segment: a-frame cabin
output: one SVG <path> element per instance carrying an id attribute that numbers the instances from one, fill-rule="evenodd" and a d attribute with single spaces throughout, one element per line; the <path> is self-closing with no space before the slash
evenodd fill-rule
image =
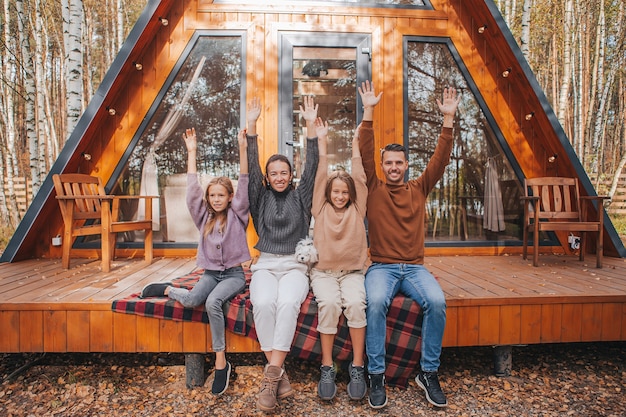
<path id="1" fill-rule="evenodd" d="M 201 137 L 199 170 L 206 175 L 226 175 L 236 179 L 238 168 L 236 133 L 245 119 L 246 99 L 260 97 L 264 111 L 259 122 L 262 161 L 277 151 L 292 157 L 297 175 L 302 158 L 302 124 L 297 114 L 301 97 L 312 93 L 320 105 L 320 115 L 331 123 L 331 162 L 335 167 L 349 164 L 349 139 L 362 114 L 356 86 L 369 79 L 385 94 L 376 109 L 374 125 L 379 146 L 394 142 L 404 143 L 411 150 L 410 176 L 418 175 L 433 150 L 441 122 L 435 102 L 444 87 L 453 85 L 463 93 L 455 127 L 455 144 L 449 168 L 428 201 L 427 256 L 446 287 L 489 264 L 494 280 L 510 275 L 512 267 L 520 281 L 493 285 L 520 296 L 513 287 L 538 277 L 550 286 L 557 268 L 574 266 L 568 276 L 593 279 L 571 252 L 566 233 L 542 235 L 542 252 L 549 265 L 541 269 L 520 261 L 521 184 L 524 178 L 543 176 L 577 177 L 584 195 L 596 195 L 592 185 L 522 53 L 492 0 L 342 1 L 150 0 L 16 231 L 0 261 L 15 265 L 32 260 L 59 260 L 62 251 L 50 241 L 62 232 L 62 220 L 51 177 L 56 173 L 79 172 L 100 176 L 112 194 L 160 194 L 154 213 L 155 257 L 166 258 L 194 257 L 197 238 L 184 204 L 186 155 L 180 133 L 193 125 Z M 477 284 L 446 288 L 450 296 L 445 345 L 482 345 L 626 339 L 626 284 L 623 279 L 625 250 L 611 222 L 606 215 L 604 249 L 609 267 L 593 272 L 611 283 L 590 300 L 554 298 L 558 291 L 546 292 L 518 302 L 463 298 Z M 79 317 L 78 322 L 93 320 L 90 345 L 72 341 L 67 323 L 67 343 L 53 346 L 56 350 L 125 351 L 156 349 L 185 350 L 184 345 L 119 345 L 116 341 L 118 319 L 102 304 L 94 314 Z M 0 342 L 3 351 L 47 350 L 48 333 L 31 342 L 18 325 L 29 321 L 16 313 L 26 301 L 0 300 L 0 326 L 18 339 Z M 485 178 L 492 173 L 498 177 L 506 224 L 494 226 L 485 221 L 485 199 L 495 197 Z M 118 254 L 130 257 L 143 255 L 140 234 L 118 241 Z M 73 255 L 95 258 L 99 253 L 99 242 L 77 241 Z M 33 312 L 62 309 L 28 304 Z M 95 293 L 82 299 L 82 311 L 97 297 Z M 576 283 L 581 295 L 591 296 L 585 284 Z M 138 207 L 127 207 L 126 215 L 132 218 Z M 14 272 L 13 287 L 24 284 Z M 1 264 L 0 273 L 9 276 L 6 264 Z M 503 260 L 509 254 L 505 266 L 492 266 Z M 46 323 L 46 316 L 37 318 L 35 323 Z M 111 323 L 115 329 L 103 331 Z"/>

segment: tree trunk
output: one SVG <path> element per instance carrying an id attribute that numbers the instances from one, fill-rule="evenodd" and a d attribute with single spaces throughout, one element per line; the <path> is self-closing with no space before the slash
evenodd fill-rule
<path id="1" fill-rule="evenodd" d="M 566 0 L 563 24 L 564 41 L 563 48 L 563 71 L 561 77 L 561 87 L 559 93 L 559 97 L 558 118 L 561 124 L 564 125 L 568 105 L 572 70 L 571 49 L 572 40 L 571 38 L 573 22 L 573 0 Z"/>
<path id="2" fill-rule="evenodd" d="M 78 121 L 83 111 L 83 67 L 82 63 L 83 57 L 82 34 L 82 30 L 84 18 L 84 13 L 82 0 L 63 0 L 63 25 L 64 31 L 65 53 L 67 113 L 67 134 L 69 135 Z"/>
<path id="3" fill-rule="evenodd" d="M 14 185 L 14 181 L 18 168 L 18 162 L 16 152 L 16 130 L 14 116 L 16 112 L 15 96 L 17 89 L 17 76 L 19 69 L 14 55 L 9 51 L 17 51 L 15 37 L 11 35 L 11 28 L 16 26 L 11 24 L 10 0 L 4 0 L 3 4 L 4 8 L 3 34 L 6 45 L 2 50 L 4 55 L 1 62 L 3 82 L 1 83 L 2 93 L 1 101 L 2 107 L 2 123 L 5 128 L 3 136 L 4 142 L 2 147 L 4 168 L 0 184 L 2 188 L 3 202 L 2 216 L 7 218 L 5 224 L 11 224 L 14 228 L 18 225 L 20 218 Z M 5 192 L 5 183 L 4 172 L 6 172 L 6 179 L 7 187 Z"/>
<path id="4" fill-rule="evenodd" d="M 522 29 L 520 39 L 520 45 L 521 51 L 528 60 L 529 53 L 530 37 L 530 26 L 531 18 L 532 0 L 524 0 L 523 4 L 523 8 L 521 22 Z"/>

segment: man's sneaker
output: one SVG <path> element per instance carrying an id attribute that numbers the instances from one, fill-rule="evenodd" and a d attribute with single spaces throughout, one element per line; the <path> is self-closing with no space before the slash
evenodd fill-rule
<path id="1" fill-rule="evenodd" d="M 283 373 L 277 387 L 277 397 L 278 399 L 282 399 L 288 397 L 293 394 L 293 390 L 290 384 L 286 371 L 285 372 L 283 368 Z"/>
<path id="2" fill-rule="evenodd" d="M 164 297 L 165 295 L 164 293 L 166 288 L 169 286 L 173 286 L 171 282 L 167 282 L 163 283 L 152 283 L 147 285 L 143 288 L 141 293 L 140 298 L 155 297 Z"/>
<path id="3" fill-rule="evenodd" d="M 349 369 L 350 380 L 347 386 L 347 392 L 350 399 L 355 400 L 359 400 L 363 399 L 366 394 L 367 390 L 367 384 L 365 378 L 365 371 L 364 366 L 354 366 L 350 362 Z"/>
<path id="4" fill-rule="evenodd" d="M 379 409 L 384 407 L 387 403 L 387 399 L 385 385 L 385 378 L 384 374 L 374 374 L 369 376 L 370 380 L 370 388 L 368 400 L 370 406 L 375 409 Z"/>
<path id="5" fill-rule="evenodd" d="M 415 378 L 416 383 L 424 390 L 428 402 L 437 407 L 446 407 L 448 404 L 445 396 L 441 389 L 438 378 L 437 372 L 425 372 L 420 370 Z"/>
<path id="6" fill-rule="evenodd" d="M 266 365 L 257 400 L 257 405 L 259 409 L 265 412 L 270 412 L 275 409 L 277 401 L 277 387 L 285 371 L 280 367 L 271 365 Z"/>
<path id="7" fill-rule="evenodd" d="M 228 387 L 231 370 L 231 364 L 227 361 L 226 367 L 220 370 L 216 369 L 214 373 L 214 378 L 212 386 L 212 394 L 218 396 L 224 393 Z"/>
<path id="8" fill-rule="evenodd" d="M 333 366 L 321 366 L 321 373 L 320 380 L 318 384 L 318 394 L 321 399 L 326 400 L 332 400 L 335 396 L 337 391 L 337 387 L 335 383 L 336 372 Z"/>

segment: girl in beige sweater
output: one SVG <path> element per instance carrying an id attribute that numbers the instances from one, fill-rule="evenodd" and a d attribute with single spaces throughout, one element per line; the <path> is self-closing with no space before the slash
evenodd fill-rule
<path id="1" fill-rule="evenodd" d="M 337 388 L 335 382 L 336 372 L 332 355 L 334 340 L 337 330 L 339 318 L 342 311 L 346 318 L 353 348 L 353 360 L 349 367 L 350 381 L 347 387 L 348 394 L 351 399 L 360 400 L 365 396 L 367 388 L 364 365 L 364 354 L 366 322 L 366 299 L 364 283 L 364 274 L 367 258 L 367 244 L 364 220 L 366 214 L 367 186 L 356 133 L 353 140 L 352 165 L 352 176 L 342 170 L 328 173 L 327 145 L 328 124 L 317 118 L 315 124 L 319 148 L 319 161 L 315 181 L 312 209 L 312 214 L 315 220 L 314 229 L 314 243 L 319 253 L 319 260 L 311 272 L 311 284 L 318 306 L 318 330 L 320 337 L 322 356 L 321 377 L 318 386 L 318 395 L 325 400 L 331 400 L 336 394 Z"/>

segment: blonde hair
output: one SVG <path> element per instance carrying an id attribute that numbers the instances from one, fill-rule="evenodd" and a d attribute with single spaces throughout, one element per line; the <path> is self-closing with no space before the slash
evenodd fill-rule
<path id="1" fill-rule="evenodd" d="M 204 228 L 204 235 L 206 236 L 212 233 L 219 219 L 219 232 L 223 233 L 227 224 L 227 214 L 231 204 L 230 201 L 226 209 L 218 213 L 213 209 L 209 201 L 209 197 L 210 188 L 215 185 L 220 185 L 224 187 L 230 195 L 234 195 L 234 188 L 231 180 L 226 177 L 216 177 L 211 179 L 206 189 L 204 199 L 209 213 L 209 217 Z"/>

